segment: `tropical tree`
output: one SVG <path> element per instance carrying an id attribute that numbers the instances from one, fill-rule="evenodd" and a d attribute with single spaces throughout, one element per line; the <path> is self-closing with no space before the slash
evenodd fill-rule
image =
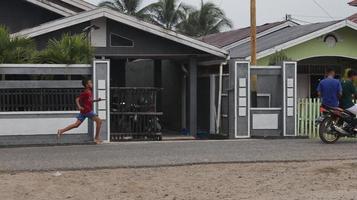
<path id="1" fill-rule="evenodd" d="M 226 16 L 223 10 L 221 9 L 213 3 L 209 2 L 204 2 L 201 0 L 201 4 L 199 10 L 191 9 L 186 9 L 185 16 L 181 23 L 177 24 L 177 30 L 182 33 L 191 36 L 195 37 L 199 37 L 220 32 L 227 28 L 232 28 L 232 22 Z"/>
<path id="2" fill-rule="evenodd" d="M 151 22 L 162 27 L 169 30 L 174 30 L 176 26 L 180 23 L 185 14 L 185 9 L 186 11 L 189 7 L 185 5 L 177 0 L 159 0 L 158 2 L 151 4 L 150 5 L 146 7 L 146 12 L 151 15 L 150 16 Z"/>
<path id="3" fill-rule="evenodd" d="M 147 19 L 148 17 L 147 13 L 146 15 L 147 10 L 146 7 L 141 8 L 142 6 L 142 1 L 144 0 L 107 0 L 100 3 L 99 6 L 104 7 L 108 7 L 119 12 L 129 15 L 134 16 L 141 19 Z"/>
<path id="4" fill-rule="evenodd" d="M 277 65 L 282 63 L 280 62 L 287 61 L 291 61 L 292 59 L 288 57 L 286 53 L 284 52 L 286 51 L 277 51 L 269 57 L 269 65 Z"/>
<path id="5" fill-rule="evenodd" d="M 94 51 L 86 35 L 82 34 L 74 35 L 64 34 L 60 40 L 54 39 L 50 39 L 48 43 L 46 48 L 40 52 L 38 54 L 34 60 L 37 63 L 60 64 L 87 64 L 91 63 L 93 56 Z"/>
<path id="6" fill-rule="evenodd" d="M 0 63 L 25 63 L 31 61 L 33 55 L 36 50 L 35 43 L 30 39 L 25 38 L 21 37 L 11 37 L 10 34 L 9 30 L 5 27 L 4 26 L 0 26 Z"/>

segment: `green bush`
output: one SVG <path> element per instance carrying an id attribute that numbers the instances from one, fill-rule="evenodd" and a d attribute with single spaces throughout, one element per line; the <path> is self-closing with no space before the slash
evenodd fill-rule
<path id="1" fill-rule="evenodd" d="M 87 64 L 91 63 L 93 56 L 94 51 L 92 47 L 85 34 L 81 34 L 75 35 L 63 34 L 60 40 L 54 39 L 49 40 L 46 49 L 42 50 L 43 51 L 38 52 L 34 59 L 35 63 L 61 64 Z"/>
<path id="2" fill-rule="evenodd" d="M 276 52 L 272 55 L 269 57 L 269 65 L 277 65 L 284 61 L 291 61 L 291 58 L 288 57 L 284 51 L 278 51 Z"/>
<path id="3" fill-rule="evenodd" d="M 85 34 L 80 34 L 74 35 L 64 34 L 59 40 L 55 39 L 49 40 L 46 48 L 41 51 L 37 51 L 35 43 L 32 39 L 21 37 L 11 37 L 9 30 L 4 26 L 0 26 L 0 63 L 7 63 L 11 64 L 28 63 L 55 64 L 90 64 L 92 60 L 94 51 L 90 43 Z"/>
<path id="4" fill-rule="evenodd" d="M 31 61 L 33 57 L 36 52 L 35 43 L 31 39 L 19 37 L 11 37 L 10 34 L 9 30 L 5 27 L 0 25 L 0 63 L 26 63 L 31 62 Z"/>

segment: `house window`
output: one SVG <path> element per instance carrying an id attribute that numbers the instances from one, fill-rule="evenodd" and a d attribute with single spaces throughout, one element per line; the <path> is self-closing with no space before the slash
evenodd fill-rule
<path id="1" fill-rule="evenodd" d="M 335 47 L 338 42 L 338 38 L 334 35 L 333 34 L 329 34 L 325 36 L 324 39 L 325 44 L 330 48 L 331 48 Z"/>
<path id="2" fill-rule="evenodd" d="M 111 47 L 132 47 L 134 46 L 134 42 L 133 41 L 129 39 L 113 33 L 111 33 L 110 36 L 110 41 Z"/>

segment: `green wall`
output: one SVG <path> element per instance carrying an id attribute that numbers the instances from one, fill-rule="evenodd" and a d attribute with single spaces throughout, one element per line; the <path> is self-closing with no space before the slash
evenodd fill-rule
<path id="1" fill-rule="evenodd" d="M 357 59 L 357 31 L 347 27 L 341 29 L 334 32 L 339 40 L 335 47 L 329 47 L 323 42 L 323 38 L 321 37 L 316 38 L 309 41 L 284 50 L 287 56 L 293 60 L 299 61 L 306 58 L 326 56 L 337 56 L 353 58 Z M 269 65 L 269 56 L 267 56 L 258 60 L 258 65 Z"/>

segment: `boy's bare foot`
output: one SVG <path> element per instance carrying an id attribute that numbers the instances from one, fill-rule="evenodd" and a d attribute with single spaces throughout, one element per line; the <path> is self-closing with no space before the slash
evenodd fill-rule
<path id="1" fill-rule="evenodd" d="M 98 144 L 102 144 L 104 142 L 99 139 L 95 139 L 94 143 L 95 142 L 98 146 Z"/>
<path id="2" fill-rule="evenodd" d="M 60 138 L 61 136 L 61 131 L 62 130 L 58 129 L 57 134 L 57 143 Z"/>

